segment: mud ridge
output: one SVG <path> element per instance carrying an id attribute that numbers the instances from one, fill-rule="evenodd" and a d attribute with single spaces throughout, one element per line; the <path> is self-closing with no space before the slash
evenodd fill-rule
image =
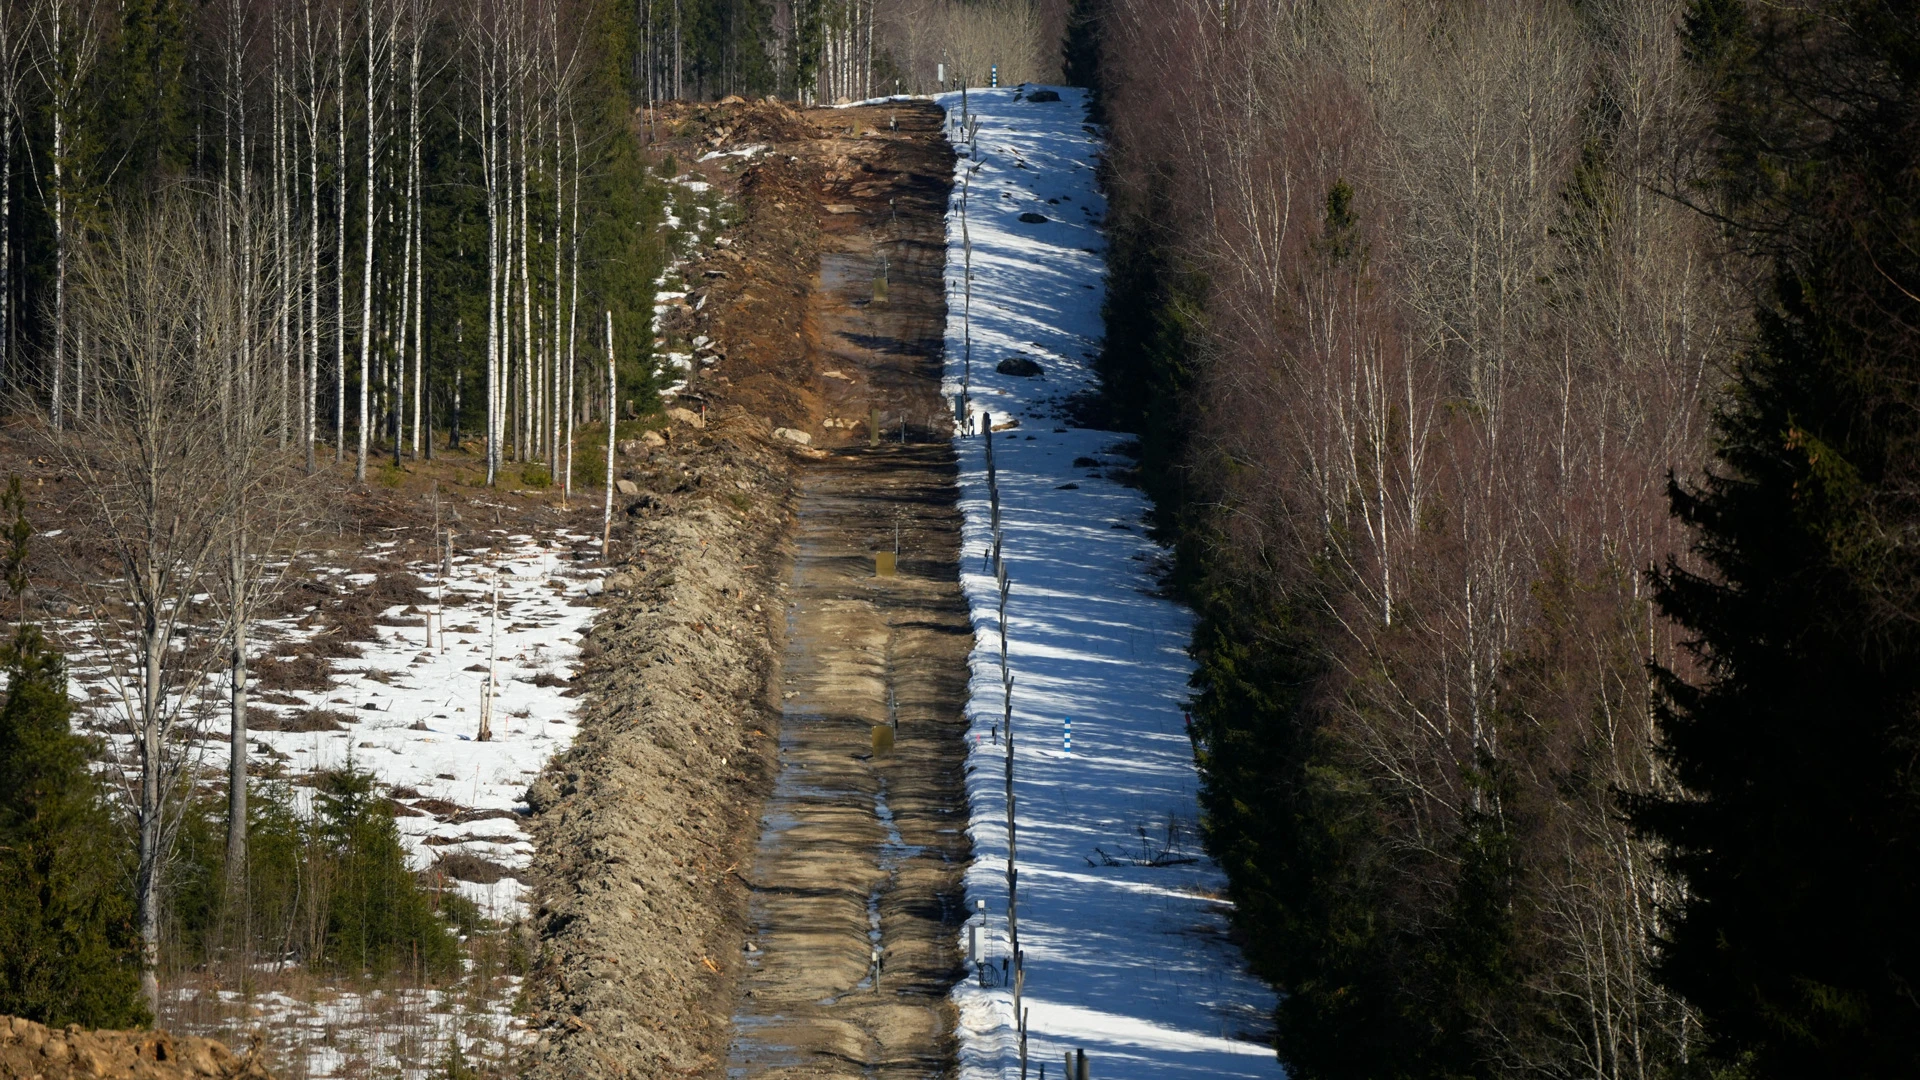
<path id="1" fill-rule="evenodd" d="M 791 487 L 786 453 L 767 444 L 768 425 L 743 416 L 720 423 L 706 445 L 662 456 L 639 474 L 672 499 L 674 486 L 698 493 L 638 524 L 624 542 L 629 562 L 608 579 L 609 607 L 588 636 L 581 734 L 528 791 L 535 822 L 540 960 L 530 984 L 531 1017 L 541 1032 L 528 1076 L 544 1077 L 689 1075 L 707 1070 L 726 1021 L 744 889 L 738 876 L 757 807 L 771 780 L 778 716 L 769 694 L 783 608 L 775 582 L 782 576 Z"/>

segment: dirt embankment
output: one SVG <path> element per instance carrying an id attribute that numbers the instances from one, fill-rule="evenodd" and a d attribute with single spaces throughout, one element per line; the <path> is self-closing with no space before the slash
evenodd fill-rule
<path id="1" fill-rule="evenodd" d="M 706 426 L 679 422 L 666 446 L 631 448 L 621 467 L 633 490 L 616 505 L 618 572 L 609 580 L 609 606 L 588 639 L 581 735 L 529 791 L 536 814 L 539 962 L 528 989 L 532 1018 L 540 1035 L 528 1073 L 542 1080 L 606 1076 L 720 1076 L 749 927 L 747 870 L 753 857 L 760 810 L 776 775 L 780 713 L 777 673 L 784 640 L 797 470 L 824 453 L 772 433 L 779 427 L 806 433 L 816 445 L 847 440 L 850 433 L 826 423 L 850 381 L 844 372 L 822 384 L 835 360 L 822 348 L 813 308 L 827 234 L 884 220 L 900 185 L 939 186 L 949 165 L 934 118 L 902 129 L 889 109 L 796 112 L 769 102 L 664 109 L 647 124 L 682 161 L 741 144 L 771 144 L 752 158 L 716 159 L 707 174 L 741 203 L 746 216 L 706 262 L 687 271 L 696 289 L 663 323 L 669 335 L 710 338 L 721 361 L 695 378 L 682 402 L 705 406 Z"/>
<path id="2" fill-rule="evenodd" d="M 531 998 L 534 1022 L 542 1029 L 531 1074 L 542 1078 L 700 1073 L 725 1015 L 720 993 L 732 956 L 741 888 L 734 876 L 761 792 L 769 780 L 775 723 L 766 695 L 780 602 L 769 580 L 780 563 L 789 502 L 785 454 L 768 443 L 769 425 L 743 416 L 715 423 L 701 445 L 663 454 L 632 472 L 647 493 L 632 501 L 639 514 L 623 541 L 627 564 L 608 580 L 609 606 L 588 639 L 581 735 L 530 790 L 538 849 L 534 870 L 542 892 L 535 920 L 543 942 Z"/>
<path id="3" fill-rule="evenodd" d="M 162 1031 L 86 1031 L 75 1027 L 51 1028 L 18 1017 L 0 1017 L 0 1077 L 39 1080 L 76 1080 L 111 1077 L 115 1080 L 271 1080 L 253 1054 L 235 1055 L 226 1045 L 211 1039 L 172 1036 Z"/>

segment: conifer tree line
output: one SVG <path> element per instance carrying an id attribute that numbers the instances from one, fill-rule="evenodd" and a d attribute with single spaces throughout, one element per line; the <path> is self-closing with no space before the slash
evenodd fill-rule
<path id="1" fill-rule="evenodd" d="M 988 84 L 996 65 L 1003 85 L 1057 79 L 1060 71 L 1058 54 L 1068 6 L 1067 0 L 633 0 L 636 23 L 633 85 L 643 101 L 774 93 L 812 105 L 897 93 L 925 93 Z"/>
<path id="2" fill-rule="evenodd" d="M 1424 5 L 1387 0 L 1107 0 L 1076 5 L 1068 73 L 1097 75 L 1111 142 L 1105 406 L 1115 427 L 1137 431 L 1162 533 L 1178 546 L 1174 584 L 1197 610 L 1192 723 L 1208 845 L 1227 871 L 1249 960 L 1279 988 L 1278 1050 L 1292 1077 L 1913 1075 L 1920 1067 L 1915 833 L 1914 424 L 1920 10 L 1879 0 L 1452 0 Z"/>
<path id="3" fill-rule="evenodd" d="M 99 377 L 75 309 L 75 268 L 87 247 L 173 190 L 211 193 L 243 264 L 261 265 L 258 346 L 268 352 L 276 440 L 316 461 L 352 457 L 361 479 L 372 456 L 430 456 L 436 432 L 468 427 L 485 435 L 490 476 L 507 460 L 555 463 L 568 417 L 605 416 L 609 403 L 569 377 L 596 313 L 613 310 L 636 384 L 644 370 L 646 287 L 665 257 L 654 227 L 662 193 L 649 188 L 630 133 L 627 102 L 631 13 L 617 4 L 480 0 L 129 0 L 9 0 L 0 24 L 0 377 L 35 400 L 56 429 L 85 412 Z"/>
<path id="4" fill-rule="evenodd" d="M 229 201 L 234 243 L 266 243 L 246 258 L 272 263 L 269 340 L 283 438 L 310 457 L 352 458 L 361 479 L 372 455 L 430 456 L 433 431 L 465 426 L 485 434 L 490 478 L 505 461 L 555 463 L 569 416 L 605 416 L 603 395 L 571 374 L 596 321 L 581 314 L 610 308 L 632 386 L 620 396 L 645 401 L 645 287 L 664 259 L 652 223 L 662 193 L 648 189 L 629 135 L 628 107 L 669 99 L 769 93 L 823 101 L 934 87 L 939 63 L 982 83 L 992 62 L 1010 79 L 1044 75 L 1044 7 L 1024 0 L 572 0 L 124 0 L 9 0 L 0 11 L 0 379 L 35 398 L 53 425 L 64 426 L 96 390 L 72 307 L 76 252 L 98 239 L 114 214 L 178 184 L 218 187 Z"/>

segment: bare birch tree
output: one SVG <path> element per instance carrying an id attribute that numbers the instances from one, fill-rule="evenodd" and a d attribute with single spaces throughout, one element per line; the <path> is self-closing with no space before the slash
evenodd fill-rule
<path id="1" fill-rule="evenodd" d="M 143 953 L 142 983 L 151 1008 L 158 1008 L 157 972 L 163 873 L 195 761 L 192 741 L 180 736 L 205 718 L 208 681 L 222 664 L 223 620 L 209 615 L 199 603 L 226 552 L 236 502 L 222 439 L 235 418 L 228 388 L 245 334 L 232 321 L 241 309 L 234 256 L 217 221 L 206 220 L 177 198 L 143 216 L 116 218 L 105 242 L 76 256 L 75 321 L 98 366 L 95 408 L 75 415 L 72 431 L 55 445 L 86 493 L 94 537 L 111 563 L 111 577 L 90 587 L 97 642 L 120 690 L 119 714 L 133 745 L 132 763 L 124 775 L 138 842 L 135 894 Z"/>

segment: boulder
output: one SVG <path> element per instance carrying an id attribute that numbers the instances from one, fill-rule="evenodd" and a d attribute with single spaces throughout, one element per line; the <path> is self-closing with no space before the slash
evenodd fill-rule
<path id="1" fill-rule="evenodd" d="M 737 95 L 728 95 L 720 100 L 718 104 L 722 106 L 732 106 L 745 104 L 744 99 Z"/>
<path id="2" fill-rule="evenodd" d="M 773 430 L 773 436 L 804 446 L 812 446 L 812 435 L 807 432 L 784 427 L 778 427 Z"/>
<path id="3" fill-rule="evenodd" d="M 676 421 L 687 424 L 701 430 L 706 426 L 704 418 L 699 414 L 683 407 L 675 407 L 667 410 L 668 417 Z"/>
<path id="4" fill-rule="evenodd" d="M 1019 220 L 1024 223 L 1033 224 L 1049 223 L 1050 219 L 1046 215 L 1035 212 L 1025 212 L 1019 215 Z"/>
<path id="5" fill-rule="evenodd" d="M 637 457 L 642 454 L 644 445 L 641 439 L 621 440 L 617 445 L 618 454 L 629 457 Z"/>
<path id="6" fill-rule="evenodd" d="M 1062 99 L 1056 91 L 1043 89 L 1029 93 L 1026 98 L 1027 102 L 1036 103 L 1057 102 Z"/>
<path id="7" fill-rule="evenodd" d="M 665 445 L 666 440 L 658 431 L 648 430 L 643 433 L 640 440 L 645 445 L 651 447 L 657 447 Z"/>
<path id="8" fill-rule="evenodd" d="M 996 366 L 996 371 L 1001 374 L 1022 377 L 1037 377 L 1042 375 L 1044 370 L 1040 364 L 1026 357 L 1010 357 L 1000 361 Z"/>
<path id="9" fill-rule="evenodd" d="M 615 481 L 615 487 L 617 492 L 623 495 L 632 496 L 639 494 L 639 488 L 633 481 L 625 479 L 619 479 Z"/>

